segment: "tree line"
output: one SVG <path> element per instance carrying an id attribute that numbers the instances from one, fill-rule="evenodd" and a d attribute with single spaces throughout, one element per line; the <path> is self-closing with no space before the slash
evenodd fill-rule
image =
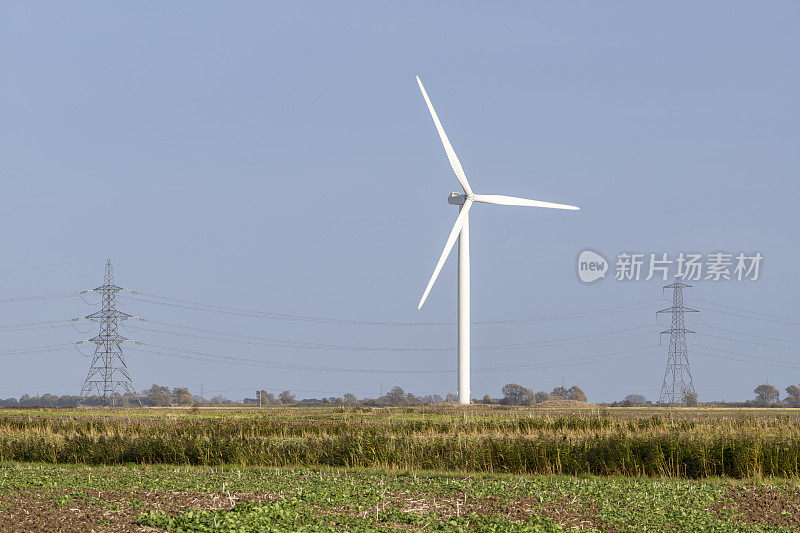
<path id="1" fill-rule="evenodd" d="M 784 407 L 795 408 L 800 407 L 800 385 L 790 385 L 785 388 L 785 396 L 781 399 L 779 389 L 769 384 L 760 384 L 753 389 L 754 399 L 741 402 L 714 401 L 701 403 L 707 407 Z M 642 394 L 630 394 L 621 401 L 605 404 L 614 407 L 619 406 L 623 407 L 638 406 L 658 406 L 659 404 L 647 400 Z M 687 392 L 683 394 L 681 405 L 689 407 L 699 406 L 698 395 L 693 392 Z"/>
<path id="2" fill-rule="evenodd" d="M 157 407 L 204 405 L 234 405 L 265 406 L 314 405 L 361 405 L 369 407 L 394 406 L 411 406 L 457 402 L 457 395 L 451 394 L 413 395 L 396 385 L 386 393 L 374 398 L 358 398 L 352 393 L 330 397 L 299 399 L 288 389 L 276 395 L 265 390 L 256 390 L 255 395 L 238 402 L 219 395 L 207 399 L 191 394 L 187 387 L 170 387 L 154 384 L 149 388 L 142 391 L 138 395 L 115 393 L 109 403 L 99 396 L 90 396 L 82 399 L 77 395 L 61 395 L 47 394 L 32 396 L 25 394 L 18 398 L 0 398 L 0 407 L 73 407 L 78 405 L 101 406 L 107 403 L 120 407 L 148 406 Z M 548 401 L 567 400 L 587 402 L 587 396 L 579 386 L 557 387 L 550 392 L 537 391 L 515 383 L 503 385 L 501 392 L 502 396 L 497 398 L 487 395 L 472 403 L 523 406 L 534 406 Z M 800 385 L 789 385 L 784 389 L 785 394 L 782 398 L 779 389 L 770 384 L 760 384 L 753 390 L 754 398 L 743 402 L 704 402 L 702 406 L 731 407 L 800 407 Z M 623 400 L 602 404 L 613 407 L 654 406 L 660 405 L 648 400 L 642 394 L 629 394 Z M 697 393 L 686 393 L 682 399 L 682 406 L 699 406 Z"/>
<path id="3" fill-rule="evenodd" d="M 550 394 L 542 390 L 537 392 L 518 384 L 512 383 L 503 386 L 501 390 L 503 398 L 493 398 L 487 395 L 478 403 L 524 406 L 531 406 L 545 402 L 555 400 L 569 400 L 587 403 L 587 396 L 579 386 L 575 385 L 568 388 L 562 386 L 554 388 Z"/>
<path id="4" fill-rule="evenodd" d="M 452 394 L 448 394 L 444 397 L 438 394 L 419 396 L 405 392 L 400 386 L 395 386 L 385 394 L 376 398 L 367 398 L 359 399 L 352 393 L 346 393 L 340 397 L 327 397 L 316 399 L 305 399 L 297 400 L 293 394 L 288 390 L 282 392 L 277 396 L 265 390 L 257 390 L 255 398 L 245 398 L 242 403 L 261 406 L 302 405 L 361 405 L 370 407 L 391 406 L 409 406 L 433 404 L 447 402 L 455 402 L 458 398 Z"/>
<path id="5" fill-rule="evenodd" d="M 453 394 L 439 395 L 440 394 L 418 395 L 405 392 L 403 388 L 396 386 L 383 395 L 373 398 L 358 398 L 352 393 L 347 393 L 342 396 L 303 399 L 299 399 L 288 389 L 276 395 L 265 390 L 256 390 L 254 397 L 244 398 L 242 402 L 236 402 L 222 396 L 215 396 L 209 399 L 194 395 L 185 387 L 170 388 L 166 386 L 154 384 L 150 388 L 143 390 L 138 395 L 115 393 L 106 403 L 101 396 L 90 396 L 83 399 L 76 395 L 59 395 L 48 394 L 33 396 L 26 394 L 18 398 L 0 399 L 0 407 L 73 407 L 78 405 L 97 406 L 108 404 L 119 407 L 134 407 L 138 405 L 156 407 L 204 405 L 240 405 L 277 406 L 300 405 L 361 405 L 369 407 L 394 406 L 411 406 L 457 402 L 457 396 Z M 543 391 L 536 392 L 517 384 L 506 384 L 501 391 L 503 395 L 500 399 L 487 395 L 473 403 L 512 405 L 533 405 L 549 400 L 562 399 L 586 402 L 586 396 L 580 387 L 574 386 L 569 388 L 557 387 L 550 394 Z"/>

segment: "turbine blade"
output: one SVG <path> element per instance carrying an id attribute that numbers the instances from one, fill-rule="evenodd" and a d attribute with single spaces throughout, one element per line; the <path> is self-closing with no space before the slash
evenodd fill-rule
<path id="1" fill-rule="evenodd" d="M 426 300 L 430 291 L 436 280 L 442 268 L 458 237 L 466 219 L 469 211 L 473 203 L 471 199 L 467 199 L 461 209 L 447 240 L 443 251 L 419 303 L 418 309 L 420 309 Z"/>
<path id="2" fill-rule="evenodd" d="M 474 195 L 474 201 L 479 202 L 499 205 L 536 207 L 571 210 L 580 210 L 580 208 L 572 205 L 554 203 L 528 199 L 499 195 Z"/>
<path id="3" fill-rule="evenodd" d="M 472 191 L 460 162 L 446 134 L 431 102 L 425 89 L 418 75 L 416 78 L 421 91 L 438 132 L 450 163 L 465 193 L 469 195 Z"/>

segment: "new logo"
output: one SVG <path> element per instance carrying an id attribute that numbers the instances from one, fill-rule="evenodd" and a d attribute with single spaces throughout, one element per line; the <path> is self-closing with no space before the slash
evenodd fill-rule
<path id="1" fill-rule="evenodd" d="M 604 257 L 594 251 L 588 250 L 583 250 L 578 257 L 578 275 L 581 281 L 585 283 L 590 283 L 604 277 L 608 269 L 608 263 Z"/>

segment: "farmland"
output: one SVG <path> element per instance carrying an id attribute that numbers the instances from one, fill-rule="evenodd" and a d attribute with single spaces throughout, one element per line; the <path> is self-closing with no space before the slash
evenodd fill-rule
<path id="1" fill-rule="evenodd" d="M 800 527 L 800 412 L 775 409 L 547 409 L 474 406 L 468 409 L 446 407 L 376 408 L 347 407 L 239 409 L 0 409 L 0 450 L 1 466 L 0 527 L 1 531 L 50 530 L 58 523 L 66 530 L 253 530 L 276 531 L 396 530 L 555 531 L 574 529 L 612 531 L 661 531 L 669 524 L 681 531 L 792 531 Z"/>

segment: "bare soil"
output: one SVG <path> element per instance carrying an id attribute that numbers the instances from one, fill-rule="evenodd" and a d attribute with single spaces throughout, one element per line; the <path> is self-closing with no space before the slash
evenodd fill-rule
<path id="1" fill-rule="evenodd" d="M 726 495 L 725 499 L 714 504 L 709 510 L 717 516 L 742 524 L 756 524 L 794 528 L 800 530 L 800 489 L 789 487 L 771 487 L 743 485 L 732 487 Z"/>
<path id="2" fill-rule="evenodd" d="M 217 493 L 142 491 L 129 492 L 86 490 L 69 491 L 0 491 L 0 532 L 149 532 L 162 530 L 134 524 L 140 513 L 149 510 L 162 510 L 173 515 L 191 509 L 214 510 L 230 509 L 237 503 L 249 501 L 266 502 L 277 498 L 272 494 L 221 494 Z"/>
<path id="3" fill-rule="evenodd" d="M 431 494 L 388 493 L 384 496 L 385 502 L 382 508 L 394 508 L 405 512 L 423 515 L 433 513 L 445 519 L 470 514 L 501 516 L 513 522 L 524 522 L 532 515 L 545 516 L 551 519 L 555 524 L 576 529 L 603 528 L 605 532 L 613 533 L 615 530 L 597 518 L 598 506 L 564 497 L 559 500 L 541 503 L 537 500 L 527 499 L 502 500 L 491 497 L 479 499 L 470 499 L 463 495 L 437 497 Z"/>

